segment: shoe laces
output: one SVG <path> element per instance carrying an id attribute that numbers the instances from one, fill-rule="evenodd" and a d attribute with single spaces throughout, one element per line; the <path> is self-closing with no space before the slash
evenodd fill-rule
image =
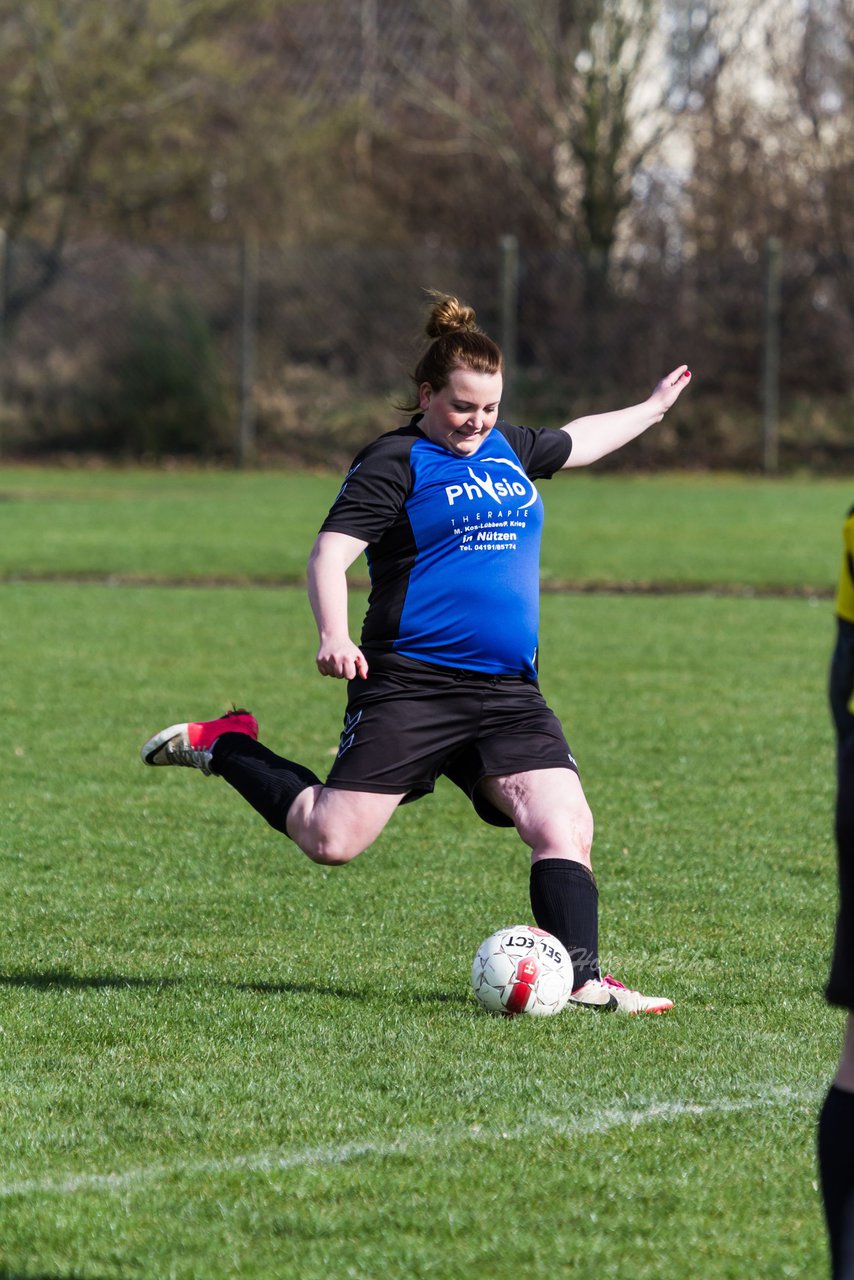
<path id="1" fill-rule="evenodd" d="M 168 744 L 166 749 L 167 753 L 176 764 L 197 768 L 206 774 L 210 774 L 211 751 L 207 749 L 196 749 L 178 740 Z"/>
<path id="2" fill-rule="evenodd" d="M 624 984 L 609 974 L 606 974 L 601 980 L 603 985 L 622 990 L 628 990 L 625 984 Z"/>

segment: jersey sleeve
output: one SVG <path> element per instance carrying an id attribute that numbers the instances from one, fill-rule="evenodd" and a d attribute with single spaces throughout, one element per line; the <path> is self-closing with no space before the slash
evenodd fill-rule
<path id="1" fill-rule="evenodd" d="M 396 431 L 376 439 L 356 457 L 319 532 L 341 532 L 373 545 L 394 522 L 410 491 L 412 482 L 409 456 L 413 439 Z"/>
<path id="2" fill-rule="evenodd" d="M 847 622 L 854 623 L 854 507 L 848 513 L 843 529 L 843 551 L 836 600 L 836 614 Z"/>
<path id="3" fill-rule="evenodd" d="M 501 421 L 497 425 L 511 446 L 531 479 L 547 479 L 563 467 L 571 453 L 572 445 L 571 437 L 561 429 L 548 428 L 536 429 L 524 426 L 516 426 Z"/>

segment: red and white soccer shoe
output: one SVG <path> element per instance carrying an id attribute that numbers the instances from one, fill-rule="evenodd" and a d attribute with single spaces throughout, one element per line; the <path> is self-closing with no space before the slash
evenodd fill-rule
<path id="1" fill-rule="evenodd" d="M 151 737 L 141 748 L 141 758 L 145 764 L 154 766 L 173 765 L 196 768 L 206 775 L 211 775 L 211 754 L 215 741 L 224 733 L 242 733 L 257 741 L 258 727 L 255 717 L 243 709 L 234 709 L 218 719 L 205 722 L 185 722 L 172 725 Z"/>
<path id="2" fill-rule="evenodd" d="M 590 980 L 572 994 L 569 1003 L 603 1010 L 613 1010 L 631 1014 L 650 1013 L 659 1014 L 665 1012 L 673 1007 L 673 1002 L 667 998 L 646 996 L 639 992 L 628 988 L 611 975 L 606 975 L 602 978 Z"/>

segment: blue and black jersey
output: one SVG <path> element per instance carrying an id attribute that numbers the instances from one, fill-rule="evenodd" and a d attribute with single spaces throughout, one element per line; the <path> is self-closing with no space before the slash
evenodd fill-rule
<path id="1" fill-rule="evenodd" d="M 360 643 L 367 651 L 393 651 L 424 662 L 471 671 L 536 679 L 539 608 L 539 555 L 544 505 L 532 480 L 551 477 L 568 460 L 572 439 L 560 429 L 535 430 L 498 421 L 474 455 L 459 456 L 425 438 L 415 418 L 406 426 L 377 438 L 358 455 L 320 531 L 340 532 L 367 542 L 371 590 Z"/>

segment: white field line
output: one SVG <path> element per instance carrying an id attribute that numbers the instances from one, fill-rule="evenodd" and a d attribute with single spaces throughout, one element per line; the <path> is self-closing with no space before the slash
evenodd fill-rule
<path id="1" fill-rule="evenodd" d="M 524 1139 L 547 1133 L 572 1137 L 600 1135 L 622 1127 L 634 1128 L 653 1123 L 668 1123 L 687 1118 L 749 1111 L 772 1107 L 817 1104 L 819 1092 L 801 1092 L 782 1087 L 769 1089 L 757 1096 L 711 1100 L 707 1102 L 665 1101 L 639 1108 L 630 1106 L 604 1108 L 574 1117 L 535 1115 L 510 1130 L 495 1130 L 476 1125 L 414 1130 L 387 1141 L 375 1140 L 283 1150 L 266 1151 L 223 1159 L 147 1165 L 120 1172 L 72 1174 L 65 1176 L 0 1183 L 0 1198 L 121 1191 L 146 1184 L 166 1182 L 183 1177 L 239 1173 L 267 1173 L 339 1165 L 366 1158 L 385 1159 L 454 1148 L 467 1143 L 491 1143 Z"/>

